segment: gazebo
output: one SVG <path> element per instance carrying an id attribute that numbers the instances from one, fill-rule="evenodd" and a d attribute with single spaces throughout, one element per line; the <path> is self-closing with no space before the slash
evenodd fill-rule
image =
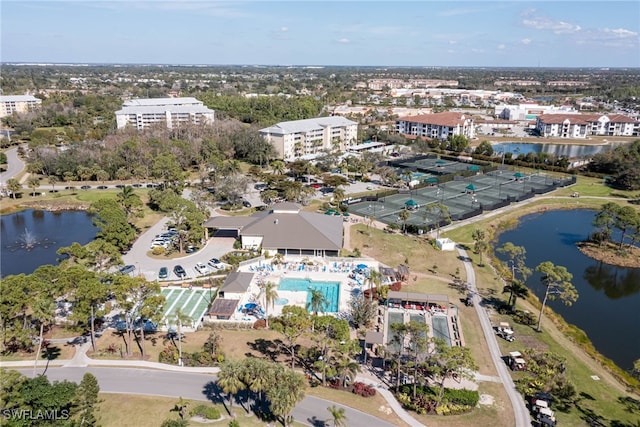
<path id="1" fill-rule="evenodd" d="M 525 175 L 524 174 L 520 172 L 516 172 L 513 176 L 518 180 L 523 179 Z"/>
<path id="2" fill-rule="evenodd" d="M 412 199 L 410 199 L 405 202 L 405 207 L 408 209 L 417 209 L 419 208 L 419 204 L 415 201 Z"/>
<path id="3" fill-rule="evenodd" d="M 438 178 L 436 177 L 429 177 L 424 180 L 425 183 L 432 184 L 438 184 L 439 182 Z"/>
<path id="4" fill-rule="evenodd" d="M 475 192 L 477 189 L 474 184 L 470 184 L 465 187 L 466 192 L 469 193 L 467 192 L 475 193 Z"/>

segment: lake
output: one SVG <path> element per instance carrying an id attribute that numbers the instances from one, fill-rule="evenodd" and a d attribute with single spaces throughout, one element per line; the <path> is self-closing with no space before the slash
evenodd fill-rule
<path id="1" fill-rule="evenodd" d="M 564 156 L 571 158 L 589 157 L 601 152 L 605 152 L 625 143 L 613 143 L 602 145 L 559 144 L 539 143 L 528 143 L 508 142 L 504 143 L 491 144 L 495 153 L 510 152 L 515 156 L 532 153 L 536 154 L 541 153 L 547 153 L 557 157 Z"/>
<path id="2" fill-rule="evenodd" d="M 83 245 L 93 240 L 98 230 L 92 223 L 92 216 L 82 211 L 64 211 L 52 212 L 40 210 L 27 210 L 21 212 L 0 216 L 0 276 L 14 275 L 22 273 L 29 274 L 43 264 L 58 265 L 56 251 L 61 247 L 68 246 L 75 241 Z"/>
<path id="3" fill-rule="evenodd" d="M 579 292 L 579 299 L 570 308 L 557 301 L 551 301 L 547 304 L 568 322 L 575 325 L 585 331 L 597 350 L 625 370 L 631 368 L 634 360 L 640 358 L 640 330 L 637 326 L 640 303 L 640 269 L 618 267 L 605 264 L 592 259 L 582 254 L 576 247 L 576 243 L 585 240 L 594 228 L 591 224 L 597 212 L 592 210 L 560 210 L 527 215 L 521 218 L 519 226 L 515 229 L 503 232 L 498 238 L 497 246 L 510 242 L 526 248 L 526 263 L 532 270 L 542 261 L 550 261 L 557 265 L 564 265 L 573 275 L 573 284 Z M 528 286 L 541 300 L 544 291 L 539 274 L 535 273 L 527 281 Z"/>

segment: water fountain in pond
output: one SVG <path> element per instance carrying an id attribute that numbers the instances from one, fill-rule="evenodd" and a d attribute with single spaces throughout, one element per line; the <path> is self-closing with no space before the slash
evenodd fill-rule
<path id="1" fill-rule="evenodd" d="M 33 233 L 26 228 L 25 228 L 24 232 L 19 235 L 19 240 L 12 244 L 6 246 L 9 250 L 13 252 L 17 250 L 21 249 L 29 251 L 37 247 L 42 247 L 47 248 L 55 243 L 47 238 L 40 239 Z"/>

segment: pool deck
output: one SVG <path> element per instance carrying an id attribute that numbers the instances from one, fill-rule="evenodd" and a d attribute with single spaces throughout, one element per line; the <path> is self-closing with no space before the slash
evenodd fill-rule
<path id="1" fill-rule="evenodd" d="M 265 300 L 261 295 L 261 285 L 266 282 L 274 282 L 277 286 L 282 278 L 293 278 L 325 282 L 340 282 L 338 306 L 338 313 L 327 313 L 342 316 L 348 309 L 348 304 L 354 290 L 357 289 L 363 291 L 367 285 L 364 278 L 360 277 L 360 285 L 355 279 L 348 277 L 358 264 L 364 264 L 373 269 L 378 269 L 380 263 L 373 259 L 356 258 L 341 262 L 332 261 L 319 257 L 305 257 L 311 265 L 302 263 L 302 257 L 285 257 L 281 264 L 273 264 L 268 260 L 241 266 L 238 271 L 255 273 L 248 290 L 240 302 L 240 306 L 252 302 L 259 302 L 264 309 Z M 288 299 L 288 305 L 294 305 L 306 308 L 308 291 L 291 291 L 277 289 L 278 297 Z M 269 316 L 277 316 L 281 314 L 283 306 L 275 304 L 268 309 Z M 245 316 L 240 312 L 233 320 L 243 320 Z"/>

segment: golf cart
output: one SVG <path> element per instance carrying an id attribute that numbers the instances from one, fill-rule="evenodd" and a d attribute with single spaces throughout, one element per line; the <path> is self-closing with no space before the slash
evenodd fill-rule
<path id="1" fill-rule="evenodd" d="M 504 322 L 500 322 L 499 326 L 496 329 L 496 334 L 502 338 L 510 342 L 512 342 L 515 340 L 514 333 L 509 324 L 510 323 Z"/>

